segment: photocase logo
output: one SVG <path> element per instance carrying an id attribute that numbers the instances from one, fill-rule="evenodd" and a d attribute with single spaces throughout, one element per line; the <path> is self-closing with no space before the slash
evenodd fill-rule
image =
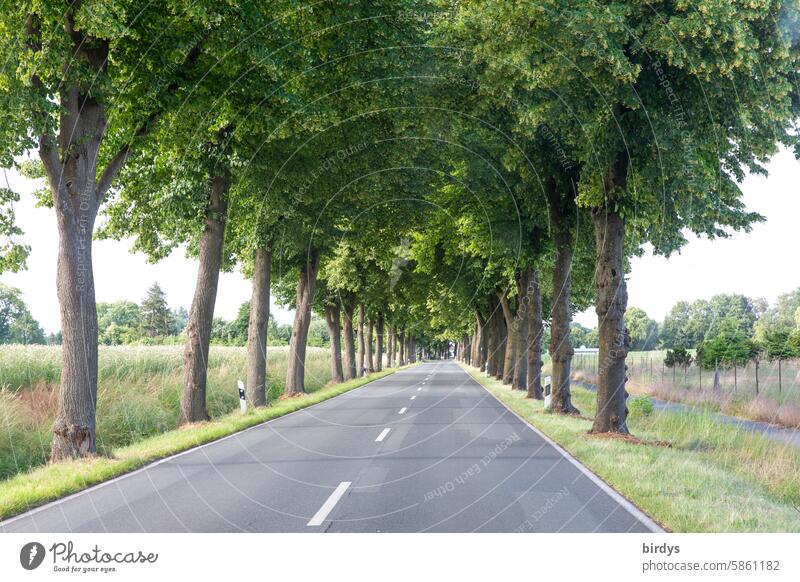
<path id="1" fill-rule="evenodd" d="M 45 557 L 45 549 L 43 545 L 37 542 L 29 542 L 23 546 L 20 552 L 20 562 L 23 568 L 27 570 L 33 570 L 40 566 Z"/>

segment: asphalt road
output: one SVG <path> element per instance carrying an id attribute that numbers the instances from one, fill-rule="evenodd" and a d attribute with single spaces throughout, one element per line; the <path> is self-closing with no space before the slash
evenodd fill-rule
<path id="1" fill-rule="evenodd" d="M 497 401 L 454 362 L 430 362 L 402 371 L 325 402 L 156 463 L 96 487 L 0 523 L 1 532 L 473 532 L 636 532 L 659 531 L 652 521 Z"/>

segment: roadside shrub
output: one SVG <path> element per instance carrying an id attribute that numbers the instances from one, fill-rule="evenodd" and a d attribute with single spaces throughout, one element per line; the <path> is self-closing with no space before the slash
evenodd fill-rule
<path id="1" fill-rule="evenodd" d="M 639 396 L 628 399 L 627 404 L 629 411 L 629 415 L 633 417 L 643 417 L 648 416 L 653 413 L 654 408 L 651 400 L 649 396 Z"/>

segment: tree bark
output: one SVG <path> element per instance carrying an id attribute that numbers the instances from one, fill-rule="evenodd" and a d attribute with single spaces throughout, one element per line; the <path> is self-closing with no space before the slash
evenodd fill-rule
<path id="1" fill-rule="evenodd" d="M 515 319 L 518 328 L 516 333 L 515 358 L 513 389 L 520 390 L 527 390 L 527 352 L 529 325 L 529 312 L 531 305 L 529 278 L 530 279 L 531 268 L 527 268 L 520 273 L 517 282 L 518 294 L 519 300 Z"/>
<path id="2" fill-rule="evenodd" d="M 59 241 L 57 269 L 57 293 L 60 309 L 62 335 L 61 376 L 51 450 L 51 461 L 88 456 L 96 452 L 96 410 L 97 388 L 97 321 L 91 250 L 92 232 L 97 209 L 79 207 L 83 204 L 65 188 L 55 199 Z"/>
<path id="3" fill-rule="evenodd" d="M 399 358 L 398 356 L 399 365 L 402 366 L 406 364 L 405 355 L 405 349 L 406 345 L 405 338 L 405 332 L 401 329 L 399 336 Z"/>
<path id="4" fill-rule="evenodd" d="M 228 203 L 229 176 L 227 171 L 210 179 L 210 198 L 205 220 L 205 226 L 200 242 L 198 272 L 193 300 L 186 328 L 186 339 L 183 359 L 184 371 L 184 379 L 180 402 L 180 415 L 179 424 L 184 424 L 208 420 L 206 405 L 206 391 L 208 356 L 214 309 L 221 265 Z"/>
<path id="5" fill-rule="evenodd" d="M 366 341 L 366 363 L 368 367 L 368 372 L 372 374 L 375 370 L 374 365 L 374 361 L 373 338 L 375 326 L 375 322 L 373 319 L 369 319 L 368 324 L 368 329 Z"/>
<path id="6" fill-rule="evenodd" d="M 527 351 L 528 366 L 527 385 L 527 397 L 540 400 L 544 398 L 541 380 L 542 366 L 542 342 L 543 330 L 541 293 L 538 272 L 532 269 L 530 273 L 529 286 L 529 295 L 531 299 L 529 314 L 529 329 Z"/>
<path id="7" fill-rule="evenodd" d="M 329 334 L 331 346 L 331 371 L 333 383 L 341 383 L 344 379 L 342 360 L 340 320 L 341 316 L 341 311 L 338 303 L 324 305 L 325 318 Z"/>
<path id="8" fill-rule="evenodd" d="M 98 152 L 106 127 L 104 106 L 93 97 L 80 91 L 77 82 L 61 88 L 61 104 L 64 109 L 60 119 L 58 144 L 54 135 L 47 133 L 39 136 L 39 156 L 44 166 L 52 196 L 59 238 L 56 279 L 62 332 L 61 375 L 50 455 L 51 461 L 89 456 L 96 452 L 96 426 L 98 339 L 96 305 L 92 258 L 92 236 L 96 217 L 107 187 L 96 180 Z M 26 22 L 26 32 L 31 38 L 39 34 L 32 19 Z M 80 45 L 75 48 L 76 59 L 84 50 Z M 38 78 L 34 77 L 34 86 L 43 87 Z M 104 177 L 112 168 L 105 168 Z"/>
<path id="9" fill-rule="evenodd" d="M 385 325 L 383 313 L 379 313 L 377 321 L 377 330 L 375 366 L 376 371 L 380 372 L 383 368 L 383 353 L 384 331 Z"/>
<path id="10" fill-rule="evenodd" d="M 490 328 L 491 332 L 490 339 L 490 351 L 487 356 L 489 359 L 489 374 L 499 380 L 503 379 L 503 367 L 505 358 L 506 346 L 506 333 L 504 319 L 502 313 L 502 308 L 496 295 L 492 294 L 490 305 L 491 312 L 490 321 Z"/>
<path id="11" fill-rule="evenodd" d="M 394 367 L 395 363 L 395 353 L 396 333 L 396 329 L 394 326 L 390 326 L 388 346 L 387 349 L 387 367 Z"/>
<path id="12" fill-rule="evenodd" d="M 344 306 L 343 315 L 343 333 L 345 345 L 344 348 L 344 358 L 343 371 L 345 380 L 349 380 L 357 377 L 357 368 L 354 341 L 354 336 L 353 321 L 355 306 L 352 302 Z"/>
<path id="13" fill-rule="evenodd" d="M 485 363 L 485 345 L 486 341 L 485 334 L 485 327 L 483 319 L 479 311 L 476 308 L 475 319 L 475 332 L 473 338 L 473 348 L 472 357 L 473 365 L 478 369 L 483 370 Z"/>
<path id="14" fill-rule="evenodd" d="M 248 344 L 246 394 L 246 400 L 250 406 L 258 407 L 267 405 L 267 383 L 266 379 L 267 361 L 267 338 L 270 304 L 270 282 L 272 253 L 271 244 L 256 250 L 254 260 L 252 291 L 250 305 L 250 314 L 248 326 Z"/>
<path id="15" fill-rule="evenodd" d="M 320 254 L 318 250 L 313 250 L 309 255 L 306 262 L 301 269 L 296 294 L 296 309 L 293 330 L 289 348 L 285 394 L 290 395 L 301 394 L 305 392 L 304 378 L 305 372 L 305 360 L 308 332 L 311 320 L 311 312 L 320 261 Z"/>
<path id="16" fill-rule="evenodd" d="M 497 372 L 497 359 L 496 355 L 498 350 L 498 328 L 496 324 L 496 314 L 498 307 L 494 294 L 490 294 L 488 304 L 489 314 L 486 321 L 486 368 L 488 375 L 495 376 Z"/>
<path id="17" fill-rule="evenodd" d="M 568 222 L 571 214 L 564 208 L 571 201 L 561 196 L 553 184 L 548 192 L 552 239 L 555 252 L 555 260 L 553 274 L 553 302 L 551 322 L 551 337 L 549 347 L 552 365 L 551 408 L 553 412 L 567 414 L 576 414 L 580 412 L 572 405 L 570 387 L 571 363 L 574 350 L 571 341 L 571 326 L 572 316 L 570 303 L 571 296 L 573 245 L 573 238 L 571 226 Z"/>
<path id="18" fill-rule="evenodd" d="M 357 336 L 358 347 L 357 348 L 357 375 L 360 377 L 364 375 L 365 371 L 364 362 L 365 364 L 365 340 L 364 336 L 365 318 L 365 309 L 363 305 L 359 305 L 359 314 Z"/>
<path id="19" fill-rule="evenodd" d="M 624 316 L 627 305 L 627 292 L 624 274 L 624 220 L 618 213 L 607 208 L 597 208 L 592 210 L 596 241 L 596 266 L 595 270 L 596 310 L 598 316 L 599 340 L 597 402 L 597 409 L 591 433 L 614 433 L 629 434 L 626 422 L 628 410 L 626 405 L 627 393 L 625 389 L 626 373 L 625 361 L 630 344 L 629 336 L 625 325 Z"/>
<path id="20" fill-rule="evenodd" d="M 503 384 L 513 384 L 515 357 L 515 353 L 514 349 L 517 341 L 517 330 L 512 310 L 505 291 L 498 291 L 498 296 L 502 310 L 503 319 L 505 330 L 505 349 L 502 372 L 502 380 Z"/>

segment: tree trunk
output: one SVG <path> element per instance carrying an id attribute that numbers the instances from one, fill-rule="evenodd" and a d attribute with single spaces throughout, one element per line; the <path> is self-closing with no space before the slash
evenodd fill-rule
<path id="1" fill-rule="evenodd" d="M 60 309 L 62 335 L 61 376 L 51 450 L 51 461 L 88 456 L 96 452 L 96 410 L 97 388 L 97 321 L 91 250 L 92 236 L 96 208 L 85 209 L 84 197 L 62 191 L 57 199 L 56 210 L 59 239 L 57 270 L 57 293 Z"/>
<path id="2" fill-rule="evenodd" d="M 495 376 L 497 372 L 497 353 L 499 349 L 499 342 L 497 320 L 497 312 L 499 307 L 494 294 L 490 294 L 488 303 L 489 313 L 486 323 L 486 367 L 488 375 Z"/>
<path id="3" fill-rule="evenodd" d="M 495 295 L 493 302 L 492 320 L 494 348 L 492 353 L 490 369 L 490 374 L 499 380 L 503 379 L 504 364 L 506 351 L 507 347 L 506 342 L 507 336 L 505 323 L 500 302 Z"/>
<path id="4" fill-rule="evenodd" d="M 541 292 L 538 271 L 531 269 L 530 273 L 528 293 L 530 298 L 528 343 L 527 348 L 528 369 L 527 384 L 527 398 L 543 400 L 542 377 L 542 342 L 543 330 Z"/>
<path id="5" fill-rule="evenodd" d="M 98 339 L 96 306 L 92 259 L 92 236 L 96 217 L 105 192 L 103 179 L 97 182 L 98 151 L 106 128 L 104 106 L 90 95 L 82 94 L 76 82 L 60 88 L 63 111 L 60 118 L 58 144 L 55 136 L 47 133 L 39 136 L 39 156 L 44 166 L 53 200 L 59 238 L 56 279 L 62 332 L 61 375 L 50 455 L 51 461 L 89 456 L 96 452 L 96 422 L 98 355 L 97 343 Z M 27 20 L 26 32 L 33 37 L 37 34 L 33 20 Z M 77 57 L 84 50 L 79 46 L 75 48 Z"/>
<path id="6" fill-rule="evenodd" d="M 553 274 L 551 333 L 549 348 L 552 364 L 551 409 L 555 413 L 576 414 L 580 412 L 572 405 L 570 387 L 571 364 L 574 351 L 571 341 L 570 327 L 572 319 L 570 302 L 571 296 L 573 245 L 573 238 L 569 221 L 571 214 L 565 210 L 564 205 L 571 203 L 560 195 L 553 185 L 549 190 L 549 208 L 553 245 L 555 249 L 555 260 Z"/>
<path id="7" fill-rule="evenodd" d="M 615 433 L 628 434 L 627 417 L 626 367 L 625 362 L 630 344 L 629 335 L 625 325 L 624 316 L 627 305 L 627 293 L 624 270 L 624 221 L 620 214 L 608 208 L 596 208 L 591 211 L 595 227 L 596 249 L 595 281 L 599 336 L 597 409 L 591 433 Z"/>
<path id="8" fill-rule="evenodd" d="M 376 347 L 375 368 L 379 373 L 383 368 L 383 353 L 384 331 L 385 323 L 383 314 L 379 312 L 377 323 L 377 334 Z"/>
<path id="9" fill-rule="evenodd" d="M 529 326 L 529 314 L 531 299 L 530 300 L 529 280 L 532 269 L 528 268 L 520 273 L 517 282 L 519 300 L 515 320 L 517 327 L 515 351 L 515 363 L 514 370 L 513 389 L 520 390 L 527 390 L 527 350 Z"/>
<path id="10" fill-rule="evenodd" d="M 301 394 L 305 392 L 304 378 L 305 370 L 305 360 L 308 332 L 311 320 L 311 312 L 320 261 L 320 254 L 318 250 L 313 250 L 301 270 L 297 288 L 296 301 L 296 310 L 292 335 L 289 348 L 285 394 L 290 395 Z"/>
<path id="11" fill-rule="evenodd" d="M 502 380 L 503 384 L 513 384 L 514 370 L 514 366 L 516 357 L 515 352 L 515 348 L 517 341 L 517 328 L 507 295 L 505 291 L 498 291 L 498 296 L 502 310 L 503 318 L 506 332 L 505 351 L 503 362 L 502 375 Z"/>
<path id="12" fill-rule="evenodd" d="M 344 348 L 344 362 L 343 367 L 344 379 L 349 380 L 357 377 L 356 357 L 355 353 L 353 321 L 355 306 L 353 303 L 345 305 L 343 312 L 343 332 L 345 345 Z"/>
<path id="13" fill-rule="evenodd" d="M 395 363 L 395 350 L 396 334 L 396 330 L 394 326 L 390 326 L 388 346 L 387 349 L 387 367 L 394 367 Z"/>
<path id="14" fill-rule="evenodd" d="M 405 357 L 405 335 L 404 330 L 401 329 L 399 336 L 399 358 L 398 356 L 399 365 L 402 366 L 406 364 Z"/>
<path id="15" fill-rule="evenodd" d="M 183 360 L 184 370 L 184 379 L 180 402 L 180 424 L 190 423 L 208 420 L 206 405 L 206 391 L 208 356 L 214 309 L 221 265 L 228 203 L 227 198 L 229 183 L 229 177 L 227 173 L 213 177 L 210 182 L 210 202 L 206 213 L 204 230 L 200 240 L 199 265 L 194 295 L 185 332 L 186 338 Z"/>
<path id="16" fill-rule="evenodd" d="M 329 332 L 331 346 L 331 371 L 333 383 L 340 383 L 344 381 L 344 376 L 342 362 L 341 337 L 340 321 L 341 311 L 337 302 L 333 304 L 326 304 L 324 308 L 327 327 Z"/>
<path id="17" fill-rule="evenodd" d="M 365 316 L 365 310 L 363 305 L 359 305 L 359 314 L 357 336 L 358 347 L 357 348 L 357 375 L 360 377 L 364 375 L 365 371 L 364 365 L 365 361 L 365 340 L 364 336 Z"/>
<path id="18" fill-rule="evenodd" d="M 252 291 L 250 305 L 250 314 L 248 326 L 246 399 L 249 405 L 254 407 L 265 406 L 267 402 L 266 372 L 267 368 L 267 337 L 270 306 L 270 283 L 272 250 L 270 245 L 256 250 L 254 259 Z"/>
<path id="19" fill-rule="evenodd" d="M 374 320 L 370 319 L 368 322 L 368 331 L 366 341 L 366 363 L 368 367 L 368 372 L 371 373 L 375 372 L 373 357 L 374 359 L 373 346 L 373 339 L 375 324 Z"/>
<path id="20" fill-rule="evenodd" d="M 475 317 L 475 332 L 473 338 L 473 345 L 472 360 L 475 367 L 481 370 L 484 368 L 485 362 L 484 356 L 486 339 L 485 334 L 485 325 L 479 311 L 476 310 Z"/>

